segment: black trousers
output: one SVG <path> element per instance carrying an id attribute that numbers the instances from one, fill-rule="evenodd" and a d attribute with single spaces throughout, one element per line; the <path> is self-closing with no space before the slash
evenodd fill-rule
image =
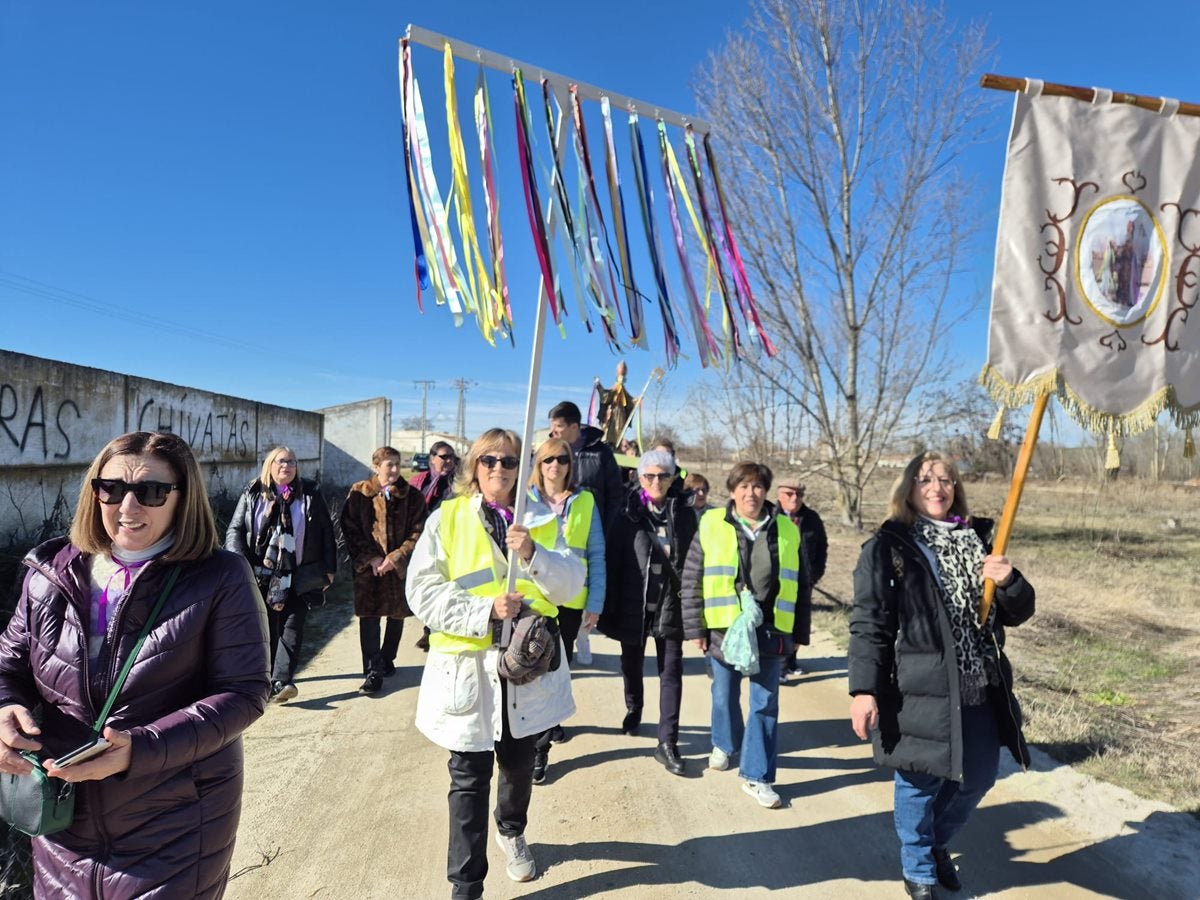
<path id="1" fill-rule="evenodd" d="M 451 782 L 449 793 L 449 841 L 447 861 L 448 878 L 452 886 L 452 898 L 470 900 L 482 897 L 484 882 L 488 869 L 487 855 L 488 807 L 493 769 L 498 765 L 497 803 L 493 815 L 499 832 L 507 836 L 521 835 L 525 832 L 532 789 L 532 770 L 535 739 L 532 735 L 517 740 L 510 732 L 507 710 L 507 685 L 502 681 L 503 728 L 501 740 L 496 743 L 493 751 L 469 752 L 451 751 L 448 766 Z"/>
<path id="2" fill-rule="evenodd" d="M 300 657 L 307 613 L 312 594 L 297 596 L 289 592 L 282 611 L 267 607 L 268 635 L 271 658 L 272 682 L 289 683 L 293 681 Z"/>
<path id="3" fill-rule="evenodd" d="M 385 617 L 366 616 L 359 618 L 360 646 L 362 655 L 364 676 L 373 671 L 382 675 L 386 663 L 394 663 L 402 637 L 404 618 L 387 618 L 381 645 L 380 628 L 380 620 Z"/>
<path id="4" fill-rule="evenodd" d="M 677 744 L 682 691 L 682 641 L 654 637 L 658 675 L 660 684 L 658 742 Z M 624 685 L 626 710 L 641 710 L 644 704 L 643 666 L 645 655 L 645 637 L 641 643 L 621 643 L 621 669 Z"/>
<path id="5" fill-rule="evenodd" d="M 559 607 L 558 614 L 558 621 L 568 666 L 573 662 L 575 640 L 581 627 L 582 622 L 583 610 Z M 553 728 L 539 734 L 536 739 L 536 748 L 539 752 L 546 753 L 551 745 L 550 739 Z"/>

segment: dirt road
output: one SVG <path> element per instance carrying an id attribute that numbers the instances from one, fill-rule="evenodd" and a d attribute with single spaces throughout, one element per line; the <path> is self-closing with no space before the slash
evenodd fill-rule
<path id="1" fill-rule="evenodd" d="M 844 660 L 831 642 L 819 640 L 803 656 L 808 674 L 782 688 L 778 785 L 786 807 L 767 811 L 741 792 L 737 773 L 707 771 L 708 685 L 701 659 L 687 649 L 680 749 L 689 760 L 689 778 L 672 777 L 653 760 L 657 681 L 648 676 L 645 722 L 637 738 L 619 734 L 623 703 L 615 642 L 594 639 L 595 664 L 573 674 L 578 714 L 567 724 L 570 741 L 553 748 L 548 784 L 535 787 L 527 837 L 539 863 L 540 877 L 527 885 L 508 881 L 499 849 L 491 842 L 488 898 L 675 897 L 903 898 L 891 814 L 891 785 L 848 728 Z M 417 733 L 413 721 L 423 655 L 413 647 L 415 628 L 406 633 L 398 670 L 378 697 L 361 697 L 357 632 L 353 620 L 304 668 L 297 701 L 272 709 L 247 733 L 247 784 L 229 897 L 233 900 L 445 897 L 447 754 Z M 1030 774 L 1007 769 L 956 845 L 965 888 L 957 897 L 1034 898 L 1200 898 L 1200 826 L 1195 819 L 1080 775 L 1039 755 Z"/>

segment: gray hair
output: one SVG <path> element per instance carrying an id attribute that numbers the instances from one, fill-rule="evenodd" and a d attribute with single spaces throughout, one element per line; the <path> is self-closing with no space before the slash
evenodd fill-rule
<path id="1" fill-rule="evenodd" d="M 676 470 L 675 458 L 671 453 L 661 450 L 652 450 L 643 454 L 640 458 L 637 469 L 639 476 L 644 474 L 649 467 L 660 467 L 672 475 Z"/>

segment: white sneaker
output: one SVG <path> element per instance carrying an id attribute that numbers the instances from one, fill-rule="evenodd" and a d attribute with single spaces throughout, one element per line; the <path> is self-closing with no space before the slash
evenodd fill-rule
<path id="1" fill-rule="evenodd" d="M 271 699 L 277 703 L 283 703 L 295 698 L 298 694 L 298 689 L 294 683 L 289 682 L 283 685 L 274 695 Z"/>
<path id="2" fill-rule="evenodd" d="M 576 639 L 576 648 L 574 656 L 574 660 L 581 665 L 591 665 L 593 661 L 592 654 L 590 648 L 590 635 L 588 631 L 580 631 Z"/>
<path id="3" fill-rule="evenodd" d="M 535 861 L 523 835 L 507 836 L 497 832 L 496 841 L 505 853 L 507 864 L 507 874 L 514 882 L 527 882 L 533 879 L 537 873 Z"/>
<path id="4" fill-rule="evenodd" d="M 730 761 L 731 755 L 717 747 L 713 747 L 709 757 L 708 768 L 717 771 L 726 771 L 730 766 Z"/>
<path id="5" fill-rule="evenodd" d="M 755 798 L 760 805 L 769 809 L 775 809 L 781 807 L 781 799 L 770 783 L 751 781 L 746 781 L 742 784 L 743 791 Z"/>

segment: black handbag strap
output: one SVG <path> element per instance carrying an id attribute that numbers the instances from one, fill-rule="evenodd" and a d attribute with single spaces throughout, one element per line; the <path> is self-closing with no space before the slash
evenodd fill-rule
<path id="1" fill-rule="evenodd" d="M 133 649 L 127 658 L 110 692 L 93 728 L 93 736 L 99 736 L 114 704 L 150 631 L 155 624 L 167 599 L 173 588 L 181 570 L 181 566 L 177 565 L 170 572 L 156 603 L 142 628 L 141 632 Z"/>

